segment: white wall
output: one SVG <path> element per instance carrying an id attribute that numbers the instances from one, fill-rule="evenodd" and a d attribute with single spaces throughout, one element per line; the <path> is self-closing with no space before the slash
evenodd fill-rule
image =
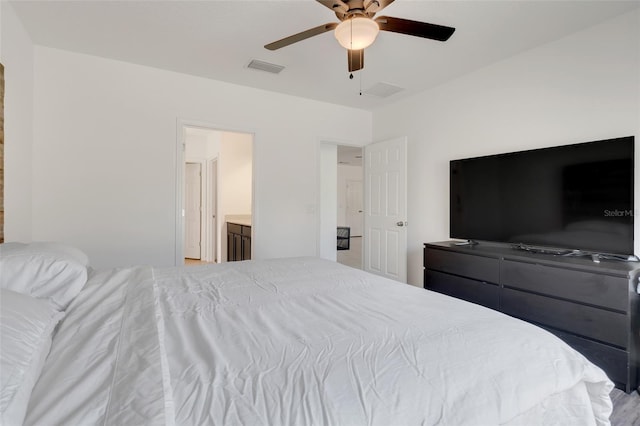
<path id="1" fill-rule="evenodd" d="M 33 141 L 34 47 L 22 24 L 17 17 L 11 5 L 5 1 L 0 1 L 1 19 L 1 52 L 0 59 L 5 69 L 5 106 L 4 117 L 5 121 L 4 172 L 4 197 L 5 217 L 4 232 L 6 241 L 31 241 L 32 235 L 31 223 L 32 219 L 32 151 Z M 60 240 L 65 242 L 65 236 L 60 234 Z"/>
<path id="2" fill-rule="evenodd" d="M 381 140 L 404 135 L 408 136 L 408 227 L 409 252 L 408 279 L 411 284 L 422 286 L 422 243 L 449 239 L 448 168 L 451 159 L 633 135 L 640 141 L 640 13 L 636 11 L 493 65 L 419 95 L 378 110 L 374 112 L 374 140 Z M 638 224 L 636 220 L 636 254 L 640 253 Z M 636 200 L 640 200 L 640 182 L 636 176 Z"/>
<path id="3" fill-rule="evenodd" d="M 215 158 L 219 155 L 222 132 L 213 130 L 199 128 L 187 127 L 185 129 L 185 147 L 184 158 L 186 162 L 204 162 L 209 159 Z"/>
<path id="4" fill-rule="evenodd" d="M 178 119 L 215 124 L 217 128 L 244 131 L 255 134 L 254 157 L 254 258 L 317 255 L 317 208 L 319 184 L 317 170 L 318 140 L 342 140 L 361 145 L 371 140 L 371 112 L 318 102 L 121 62 L 37 46 L 35 50 L 35 111 L 33 157 L 33 240 L 65 240 L 88 252 L 95 267 L 137 264 L 170 265 L 175 263 L 176 141 Z"/>
<path id="5" fill-rule="evenodd" d="M 221 212 L 221 217 L 228 215 L 250 215 L 252 212 L 252 183 L 253 135 L 244 133 L 224 132 L 222 135 L 219 168 L 219 178 L 222 184 L 220 188 L 219 196 L 223 202 L 225 211 Z"/>

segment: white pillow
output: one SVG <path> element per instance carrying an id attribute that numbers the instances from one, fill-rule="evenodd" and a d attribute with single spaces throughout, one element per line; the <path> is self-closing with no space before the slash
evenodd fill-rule
<path id="1" fill-rule="evenodd" d="M 37 242 L 29 244 L 13 243 L 0 244 L 0 288 L 8 289 L 35 297 L 49 299 L 58 310 L 64 310 L 72 300 L 76 297 L 87 281 L 87 275 L 88 257 L 81 251 L 73 247 L 58 243 Z"/>
<path id="2" fill-rule="evenodd" d="M 48 301 L 32 297 L 5 289 L 0 289 L 0 424 L 5 425 L 22 425 L 32 390 L 40 374 L 51 345 L 53 330 L 64 314 L 53 308 Z"/>

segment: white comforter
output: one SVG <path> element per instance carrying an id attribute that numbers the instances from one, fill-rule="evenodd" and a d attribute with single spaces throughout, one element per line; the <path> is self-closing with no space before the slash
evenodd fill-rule
<path id="1" fill-rule="evenodd" d="M 161 269 L 139 268 L 95 273 L 69 310 L 56 336 L 45 369 L 34 391 L 26 423 L 40 425 L 133 424 L 224 425 L 525 425 L 529 424 L 606 425 L 612 407 L 608 394 L 613 387 L 602 371 L 548 332 L 488 309 L 356 270 L 335 263 L 312 258 L 240 262 L 213 266 Z"/>

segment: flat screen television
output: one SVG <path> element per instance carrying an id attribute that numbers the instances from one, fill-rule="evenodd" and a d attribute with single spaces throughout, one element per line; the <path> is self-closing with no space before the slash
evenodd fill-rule
<path id="1" fill-rule="evenodd" d="M 525 247 L 549 248 L 600 254 L 633 255 L 634 189 L 634 136 L 495 155 L 454 160 L 450 162 L 450 236 L 457 239 L 508 243 Z"/>

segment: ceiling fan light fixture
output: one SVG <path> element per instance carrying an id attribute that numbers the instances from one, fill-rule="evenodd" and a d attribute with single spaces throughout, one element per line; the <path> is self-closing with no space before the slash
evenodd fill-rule
<path id="1" fill-rule="evenodd" d="M 359 50 L 364 49 L 372 44 L 375 40 L 379 31 L 379 26 L 374 20 L 364 17 L 355 17 L 341 22 L 335 29 L 334 34 L 340 45 L 346 49 L 353 50 Z"/>

